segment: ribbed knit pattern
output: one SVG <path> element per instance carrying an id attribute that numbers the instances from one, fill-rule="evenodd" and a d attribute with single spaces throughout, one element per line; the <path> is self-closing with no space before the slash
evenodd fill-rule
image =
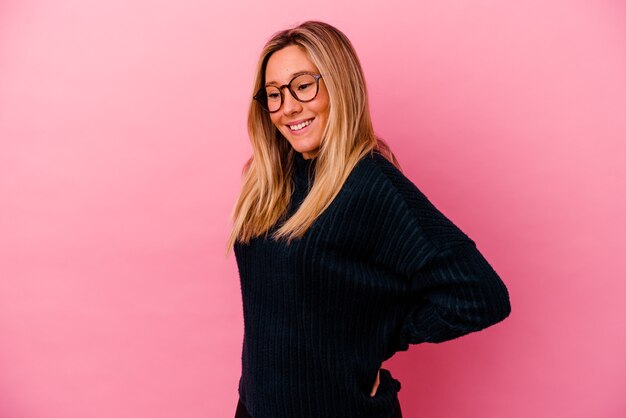
<path id="1" fill-rule="evenodd" d="M 263 236 L 255 238 L 247 245 L 237 242 L 234 247 L 241 281 L 245 328 L 242 355 L 242 374 L 238 387 L 240 398 L 253 418 L 388 418 L 393 415 L 400 384 L 387 369 L 381 369 L 379 387 L 374 398 L 369 395 L 382 362 L 411 344 L 443 342 L 487 327 L 501 321 L 510 314 L 510 304 L 507 288 L 470 238 L 433 206 L 423 193 L 380 153 L 374 152 L 359 161 L 336 198 L 302 238 L 288 245 Z M 310 189 L 314 160 L 306 160 L 297 152 L 294 180 L 295 189 L 287 215 L 293 214 Z"/>

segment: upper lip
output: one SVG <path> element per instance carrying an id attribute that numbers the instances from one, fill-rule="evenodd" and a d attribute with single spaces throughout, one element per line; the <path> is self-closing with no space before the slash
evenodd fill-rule
<path id="1" fill-rule="evenodd" d="M 308 119 L 295 120 L 297 121 L 290 122 L 285 125 L 292 126 L 297 125 L 303 122 L 314 119 L 315 118 L 306 118 Z"/>

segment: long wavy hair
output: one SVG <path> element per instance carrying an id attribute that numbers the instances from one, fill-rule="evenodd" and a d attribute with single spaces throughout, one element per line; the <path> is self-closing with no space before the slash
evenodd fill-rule
<path id="1" fill-rule="evenodd" d="M 268 60 L 274 52 L 291 45 L 297 45 L 304 49 L 321 74 L 329 95 L 329 115 L 315 159 L 313 185 L 295 213 L 285 221 L 271 236 L 276 240 L 284 239 L 289 243 L 295 238 L 300 238 L 336 197 L 353 168 L 362 157 L 377 150 L 401 170 L 399 162 L 385 141 L 375 135 L 370 115 L 366 85 L 361 65 L 351 42 L 341 31 L 326 23 L 318 21 L 306 21 L 298 26 L 275 33 L 264 46 L 258 62 L 251 96 L 265 85 L 265 71 Z M 233 226 L 227 245 L 226 255 L 236 241 L 247 243 L 253 238 L 268 232 L 286 211 L 292 194 L 292 177 L 295 166 L 295 150 L 270 120 L 270 115 L 253 99 L 249 107 L 248 120 L 248 132 L 254 154 L 244 164 L 242 171 L 242 187 L 230 216 Z"/>

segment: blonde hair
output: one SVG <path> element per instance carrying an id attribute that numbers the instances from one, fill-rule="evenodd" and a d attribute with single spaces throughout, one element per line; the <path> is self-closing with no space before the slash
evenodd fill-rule
<path id="1" fill-rule="evenodd" d="M 359 60 L 350 41 L 342 32 L 330 25 L 319 21 L 307 21 L 295 27 L 275 33 L 266 44 L 258 61 L 252 95 L 265 85 L 265 71 L 268 60 L 273 53 L 287 46 L 294 45 L 300 46 L 319 70 L 328 92 L 330 104 L 328 121 L 323 133 L 316 159 L 313 185 L 295 213 L 285 221 L 272 235 L 275 240 L 286 239 L 289 244 L 293 238 L 300 238 L 334 199 L 357 162 L 368 153 L 378 150 L 397 167 L 401 169 L 398 161 L 388 145 L 374 133 L 370 114 L 365 80 Z M 250 239 L 265 233 L 281 218 L 288 206 L 292 192 L 291 178 L 295 167 L 295 151 L 290 144 L 273 124 L 268 113 L 255 101 L 251 101 L 248 116 L 248 132 L 253 150 L 253 154 L 244 165 L 242 172 L 242 188 L 230 216 L 233 226 L 227 245 L 227 254 L 236 241 L 248 243 Z"/>

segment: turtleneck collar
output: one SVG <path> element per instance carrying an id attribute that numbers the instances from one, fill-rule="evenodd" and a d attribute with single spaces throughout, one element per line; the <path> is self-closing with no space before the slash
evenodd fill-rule
<path id="1" fill-rule="evenodd" d="M 308 167 L 312 165 L 315 159 L 316 158 L 309 159 L 305 159 L 302 153 L 296 152 L 295 153 L 295 159 L 296 167 L 301 169 L 304 168 Z"/>
<path id="2" fill-rule="evenodd" d="M 295 176 L 296 179 L 299 184 L 305 186 L 306 189 L 310 189 L 314 176 L 314 166 L 317 158 L 305 159 L 303 155 L 299 152 L 295 152 L 294 162 Z"/>

